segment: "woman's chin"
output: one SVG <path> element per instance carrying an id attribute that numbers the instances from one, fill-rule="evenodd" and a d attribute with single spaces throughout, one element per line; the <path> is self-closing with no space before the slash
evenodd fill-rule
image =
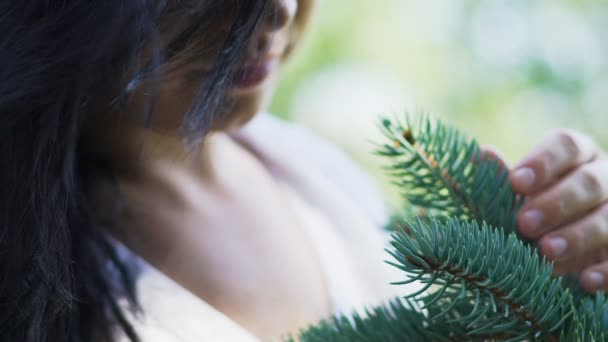
<path id="1" fill-rule="evenodd" d="M 229 125 L 225 126 L 231 129 L 239 128 L 247 123 L 259 113 L 267 110 L 269 104 L 276 87 L 277 77 L 273 76 L 255 88 L 244 90 L 237 90 L 231 94 L 231 97 L 234 102 L 229 111 L 230 113 L 222 116 Z"/>
<path id="2" fill-rule="evenodd" d="M 259 113 L 265 110 L 266 108 L 265 94 L 261 93 L 248 93 L 247 96 L 239 96 L 237 101 L 233 105 L 229 106 L 229 110 L 221 115 L 217 118 L 212 130 L 215 131 L 234 131 L 239 129 L 245 125 L 255 117 Z"/>

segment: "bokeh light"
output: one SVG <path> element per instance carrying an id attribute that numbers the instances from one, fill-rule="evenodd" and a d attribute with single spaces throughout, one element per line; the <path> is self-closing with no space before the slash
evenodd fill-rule
<path id="1" fill-rule="evenodd" d="M 271 107 L 271 112 L 297 122 L 340 145 L 373 174 L 381 177 L 381 161 L 372 154 L 373 146 L 370 141 L 376 139 L 376 123 L 379 115 L 394 115 L 406 112 L 430 112 L 465 130 L 484 144 L 492 145 L 502 151 L 510 163 L 515 163 L 554 127 L 566 127 L 579 129 L 593 136 L 605 146 L 608 142 L 608 115 L 604 102 L 608 97 L 608 1 L 535 1 L 513 0 L 509 1 L 379 0 L 372 1 L 328 0 L 321 1 L 310 31 L 300 51 L 289 65 Z"/>

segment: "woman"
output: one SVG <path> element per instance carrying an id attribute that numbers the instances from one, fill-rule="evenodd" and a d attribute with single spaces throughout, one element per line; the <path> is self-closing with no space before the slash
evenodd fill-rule
<path id="1" fill-rule="evenodd" d="M 270 96 L 280 68 L 297 45 L 314 5 L 314 0 L 205 1 L 117 0 L 90 2 L 74 0 L 0 3 L 0 62 L 0 111 L 4 118 L 2 125 L 1 214 L 0 341 L 42 341 L 183 340 L 245 340 L 254 336 L 269 340 L 342 310 L 373 304 L 392 295 L 385 284 L 393 279 L 383 265 L 381 225 L 386 217 L 377 194 L 366 178 L 340 152 L 300 130 L 260 113 Z M 606 166 L 598 149 L 569 132 L 529 157 L 511 176 L 517 190 L 534 195 L 521 219 L 522 228 L 530 237 L 539 238 L 546 254 L 558 255 L 554 237 L 566 241 L 564 270 L 577 269 L 602 261 L 591 254 L 602 249 L 601 239 L 586 241 L 585 236 L 605 237 L 606 224 L 590 225 L 601 216 L 607 186 L 593 187 L 595 197 L 574 196 L 568 213 L 553 207 L 554 197 L 577 188 L 579 182 L 603 185 Z M 569 262 L 586 243 L 591 243 L 585 265 Z M 590 268 L 606 275 L 604 263 Z M 587 272 L 584 279 L 597 281 Z"/>

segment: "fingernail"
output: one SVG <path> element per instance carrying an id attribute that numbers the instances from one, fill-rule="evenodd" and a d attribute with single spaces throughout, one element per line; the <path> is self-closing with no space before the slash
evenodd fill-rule
<path id="1" fill-rule="evenodd" d="M 568 245 L 566 240 L 564 238 L 560 237 L 553 237 L 549 239 L 548 243 L 550 250 L 550 257 L 554 259 L 557 259 L 562 257 L 566 251 Z"/>
<path id="2" fill-rule="evenodd" d="M 602 287 L 604 283 L 604 278 L 603 274 L 600 273 L 595 271 L 591 271 L 585 273 L 586 282 L 594 289 L 597 289 Z"/>
<path id="3" fill-rule="evenodd" d="M 522 220 L 526 228 L 535 231 L 539 229 L 542 223 L 543 217 L 544 217 L 543 213 L 539 210 L 535 209 L 530 209 L 522 214 Z"/>
<path id="4" fill-rule="evenodd" d="M 533 169 L 526 167 L 522 167 L 517 169 L 513 172 L 513 181 L 519 185 L 517 186 L 526 190 L 532 188 L 536 179 L 536 175 Z"/>

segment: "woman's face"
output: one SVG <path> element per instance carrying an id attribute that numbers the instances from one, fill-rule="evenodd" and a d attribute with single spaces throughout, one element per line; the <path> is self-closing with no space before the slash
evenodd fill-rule
<path id="1" fill-rule="evenodd" d="M 237 71 L 233 82 L 226 94 L 226 108 L 230 108 L 229 112 L 222 114 L 213 127 L 214 130 L 227 130 L 241 126 L 266 106 L 275 88 L 280 70 L 286 60 L 300 41 L 301 36 L 307 25 L 316 0 L 269 0 L 265 17 L 257 34 L 245 53 L 245 60 Z M 210 59 L 202 55 L 198 63 L 184 63 L 170 72 L 170 76 L 163 75 L 159 94 L 157 98 L 151 124 L 153 128 L 164 130 L 173 130 L 181 124 L 185 114 L 189 109 L 200 87 L 209 75 Z M 217 22 L 209 23 L 208 38 L 201 38 L 201 45 L 212 46 L 213 37 L 221 37 L 226 31 L 226 24 L 221 22 L 222 15 L 217 15 Z M 142 109 L 138 104 L 147 101 L 145 90 L 139 89 L 135 92 L 134 103 L 137 109 Z M 200 49 L 195 46 L 181 55 L 187 55 L 191 52 L 200 54 Z M 168 61 L 169 69 L 172 62 Z"/>

